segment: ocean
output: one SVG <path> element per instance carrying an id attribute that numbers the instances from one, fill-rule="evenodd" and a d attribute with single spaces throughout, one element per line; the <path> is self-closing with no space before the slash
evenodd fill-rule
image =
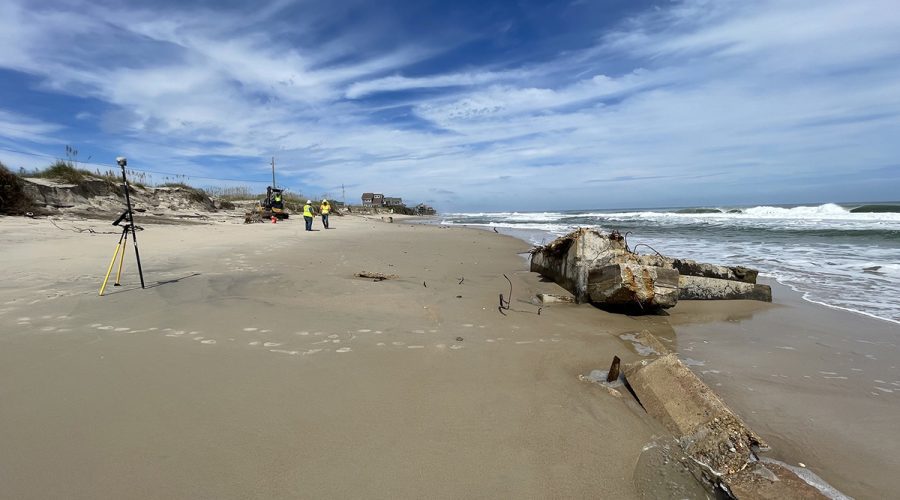
<path id="1" fill-rule="evenodd" d="M 742 265 L 757 268 L 762 274 L 794 289 L 809 301 L 874 317 L 900 324 L 900 204 L 864 208 L 880 212 L 854 212 L 860 205 L 829 203 L 815 206 L 756 206 L 752 207 L 597 210 L 542 212 L 454 213 L 442 215 L 439 220 L 444 225 L 462 225 L 496 229 L 536 245 L 546 243 L 578 227 L 594 227 L 604 231 L 616 230 L 627 235 L 628 246 L 641 253 L 659 252 L 665 255 L 719 264 Z"/>

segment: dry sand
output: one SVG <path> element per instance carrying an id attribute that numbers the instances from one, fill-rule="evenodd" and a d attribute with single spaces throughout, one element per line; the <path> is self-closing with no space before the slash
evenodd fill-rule
<path id="1" fill-rule="evenodd" d="M 302 220 L 257 225 L 153 226 L 138 234 L 148 288 L 141 291 L 130 247 L 122 287 L 110 287 L 104 298 L 96 293 L 118 236 L 62 231 L 43 220 L 0 219 L 0 494 L 8 498 L 584 497 L 633 498 L 639 495 L 633 476 L 641 450 L 659 431 L 635 405 L 577 377 L 606 366 L 614 354 L 633 359 L 616 335 L 641 328 L 643 320 L 607 314 L 590 307 L 560 305 L 538 311 L 527 299 L 536 293 L 560 290 L 527 271 L 522 241 L 481 231 L 383 223 L 355 217 L 332 217 L 333 230 L 304 233 Z M 512 310 L 505 317 L 497 311 L 498 293 L 508 293 L 504 272 L 513 280 Z M 352 277 L 362 270 L 398 275 L 400 279 L 377 282 Z M 114 230 L 101 222 L 58 222 L 62 226 Z"/>
<path id="2" fill-rule="evenodd" d="M 680 304 L 667 316 L 616 316 L 586 305 L 555 304 L 540 311 L 529 299 L 537 293 L 559 293 L 561 289 L 527 271 L 523 241 L 473 229 L 383 223 L 376 219 L 332 216 L 332 230 L 304 233 L 302 220 L 256 225 L 152 226 L 138 234 L 148 288 L 141 291 L 130 247 L 122 286 L 96 295 L 118 235 L 61 231 L 44 220 L 0 218 L 0 497 L 9 498 L 583 497 L 630 498 L 695 494 L 677 478 L 662 476 L 643 448 L 664 434 L 629 397 L 619 398 L 577 377 L 606 367 L 614 354 L 630 362 L 640 355 L 618 336 L 649 328 L 684 359 L 704 363 L 693 368 L 774 447 L 774 456 L 793 464 L 803 462 L 839 489 L 862 498 L 887 497 L 900 489 L 895 424 L 898 413 L 897 330 L 894 325 L 808 304 L 787 289 L 775 288 L 776 305 L 741 302 Z M 504 273 L 513 281 L 512 309 L 505 317 L 497 311 L 498 293 L 509 293 Z M 353 277 L 359 270 L 398 275 L 399 279 L 377 282 Z M 101 222 L 59 222 L 60 227 L 115 229 Z"/>

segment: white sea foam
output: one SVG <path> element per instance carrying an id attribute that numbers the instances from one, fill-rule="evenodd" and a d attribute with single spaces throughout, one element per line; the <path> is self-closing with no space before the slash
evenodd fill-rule
<path id="1" fill-rule="evenodd" d="M 704 213 L 679 213 L 663 210 L 558 212 L 526 213 L 518 212 L 446 214 L 442 223 L 476 226 L 495 229 L 537 245 L 545 243 L 578 227 L 591 226 L 607 231 L 617 229 L 628 234 L 629 245 L 647 244 L 665 254 L 716 263 L 739 264 L 759 268 L 764 275 L 771 277 L 801 293 L 809 301 L 900 323 L 900 213 L 853 213 L 843 206 L 830 204 L 790 207 L 760 206 L 742 209 L 739 213 Z"/>

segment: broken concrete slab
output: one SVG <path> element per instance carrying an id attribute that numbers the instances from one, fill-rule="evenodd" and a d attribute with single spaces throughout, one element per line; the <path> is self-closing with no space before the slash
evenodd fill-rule
<path id="1" fill-rule="evenodd" d="M 589 271 L 593 268 L 610 264 L 628 253 L 625 246 L 624 238 L 618 235 L 607 235 L 591 228 L 582 228 L 557 239 L 547 245 L 532 249 L 530 270 L 551 279 L 573 294 L 577 303 L 584 303 L 590 301 L 587 289 Z"/>
<path id="2" fill-rule="evenodd" d="M 575 301 L 574 297 L 566 295 L 548 294 L 543 293 L 537 295 L 538 300 L 541 305 L 545 306 L 549 304 L 560 303 L 574 303 Z"/>
<path id="3" fill-rule="evenodd" d="M 741 266 L 735 266 L 731 267 L 697 262 L 692 260 L 675 258 L 671 260 L 671 265 L 678 270 L 681 275 L 702 277 L 722 279 L 747 283 L 755 284 L 757 279 L 758 274 L 757 270 Z"/>
<path id="4" fill-rule="evenodd" d="M 644 360 L 625 366 L 624 373 L 627 383 L 647 412 L 656 418 L 677 437 L 686 454 L 712 471 L 716 475 L 731 474 L 742 470 L 750 463 L 756 460 L 754 448 L 768 448 L 763 440 L 743 423 L 710 388 L 673 354 L 668 354 L 652 360 Z"/>
<path id="5" fill-rule="evenodd" d="M 681 275 L 679 279 L 679 289 L 678 298 L 682 300 L 753 300 L 771 302 L 772 298 L 771 287 L 767 285 L 753 284 L 744 282 L 713 278 Z"/>
<path id="6" fill-rule="evenodd" d="M 755 462 L 742 471 L 726 477 L 723 481 L 733 497 L 742 500 L 784 499 L 789 500 L 822 500 L 830 498 L 816 488 L 809 484 L 792 471 L 776 463 L 768 462 Z"/>
<path id="7" fill-rule="evenodd" d="M 631 342 L 640 356 L 663 356 L 672 352 L 655 336 L 647 330 L 643 330 L 637 333 L 627 333 L 618 336 L 623 340 Z"/>
<path id="8" fill-rule="evenodd" d="M 590 300 L 595 303 L 613 306 L 637 306 L 644 309 L 668 308 L 674 306 L 678 300 L 679 273 L 673 269 L 633 264 L 611 264 L 600 268 L 589 270 L 587 289 Z"/>
<path id="9" fill-rule="evenodd" d="M 605 234 L 590 228 L 581 228 L 546 245 L 531 250 L 531 270 L 551 279 L 573 294 L 577 303 L 591 302 L 613 308 L 628 308 L 654 310 L 671 307 L 680 299 L 707 300 L 741 299 L 771 301 L 771 290 L 768 286 L 755 284 L 758 271 L 740 266 L 724 266 L 702 263 L 686 259 L 672 259 L 661 254 L 639 255 L 629 249 L 623 236 L 616 232 Z"/>

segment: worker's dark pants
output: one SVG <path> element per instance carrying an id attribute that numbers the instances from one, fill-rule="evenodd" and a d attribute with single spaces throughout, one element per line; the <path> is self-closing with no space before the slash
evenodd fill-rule
<path id="1" fill-rule="evenodd" d="M 327 229 L 329 228 L 329 224 L 328 217 L 329 219 L 329 214 L 323 214 L 321 215 L 324 228 Z"/>
<path id="2" fill-rule="evenodd" d="M 305 221 L 306 231 L 312 231 L 312 229 L 313 217 L 305 216 L 304 217 Z"/>

